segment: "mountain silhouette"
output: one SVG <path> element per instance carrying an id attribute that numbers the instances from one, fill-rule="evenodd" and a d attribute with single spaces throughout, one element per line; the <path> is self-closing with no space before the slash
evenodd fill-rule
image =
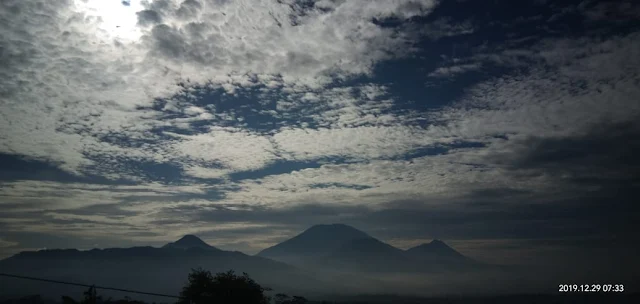
<path id="1" fill-rule="evenodd" d="M 406 259 L 404 251 L 392 246 L 372 237 L 350 240 L 328 255 L 316 261 L 316 264 L 321 267 L 328 267 L 341 269 L 374 272 L 383 271 L 404 271 L 411 268 L 412 263 Z"/>
<path id="2" fill-rule="evenodd" d="M 422 244 L 405 251 L 409 254 L 416 257 L 441 257 L 460 258 L 464 257 L 464 256 L 443 242 L 443 241 L 435 239 L 429 243 Z"/>
<path id="3" fill-rule="evenodd" d="M 332 253 L 332 257 L 337 255 L 344 256 L 357 255 L 365 253 L 378 256 L 391 258 L 396 257 L 402 257 L 404 253 L 402 250 L 392 246 L 372 237 L 355 239 L 345 243 Z"/>
<path id="4" fill-rule="evenodd" d="M 220 250 L 212 246 L 211 246 L 196 236 L 194 235 L 185 235 L 180 239 L 174 242 L 169 243 L 163 246 L 162 248 L 184 249 L 197 248 L 212 250 Z"/>
<path id="5" fill-rule="evenodd" d="M 296 265 L 304 264 L 316 258 L 328 255 L 335 251 L 346 243 L 353 240 L 371 238 L 368 234 L 350 226 L 343 224 L 330 224 L 328 225 L 316 225 L 311 227 L 294 237 L 276 245 L 261 251 L 256 255 Z"/>
<path id="6" fill-rule="evenodd" d="M 214 273 L 233 269 L 238 273 L 247 272 L 255 279 L 280 292 L 306 294 L 318 290 L 349 291 L 385 283 L 376 279 L 385 279 L 385 275 L 376 276 L 372 273 L 414 276 L 434 272 L 465 272 L 475 267 L 478 263 L 466 257 L 444 243 L 438 240 L 406 250 L 401 250 L 351 226 L 339 224 L 313 226 L 292 238 L 262 251 L 255 256 L 250 256 L 240 252 L 222 250 L 210 245 L 192 234 L 158 248 L 146 246 L 140 247 L 81 250 L 73 249 L 55 249 L 22 252 L 11 257 L 0 261 L 0 272 L 58 280 L 85 283 L 106 286 L 119 286 L 151 292 L 177 294 L 190 270 L 201 267 Z M 0 297 L 4 291 L 20 294 L 36 290 L 41 294 L 53 297 L 73 293 L 72 289 L 48 285 L 27 285 L 22 281 L 0 279 Z M 366 285 L 365 281 L 375 285 Z"/>
<path id="7" fill-rule="evenodd" d="M 490 267 L 463 255 L 440 240 L 435 239 L 429 243 L 422 244 L 406 250 L 407 256 L 418 263 L 425 269 L 429 271 L 465 271 L 485 269 L 485 268 Z"/>
<path id="8" fill-rule="evenodd" d="M 447 245 L 443 241 L 437 240 L 410 249 L 405 251 L 383 242 L 353 227 L 343 224 L 334 224 L 330 225 L 319 225 L 313 226 L 294 237 L 262 251 L 256 255 L 306 268 L 326 270 L 333 269 L 340 271 L 394 272 L 403 273 L 409 272 L 454 271 L 466 270 L 473 266 L 476 262 L 466 257 Z"/>
<path id="9" fill-rule="evenodd" d="M 201 267 L 215 273 L 233 269 L 238 273 L 247 272 L 254 278 L 280 291 L 294 292 L 326 284 L 289 265 L 262 257 L 252 256 L 240 252 L 221 250 L 207 244 L 195 236 L 186 236 L 161 248 L 151 247 L 114 248 L 85 250 L 69 249 L 53 249 L 22 252 L 0 261 L 0 272 L 58 280 L 94 284 L 104 286 L 123 286 L 127 288 L 159 293 L 177 294 L 191 269 Z M 73 287 L 66 288 L 50 284 L 30 285 L 18 280 L 6 280 L 0 277 L 0 298 L 6 291 L 14 294 L 27 293 L 37 290 L 41 294 L 55 298 L 75 292 Z"/>

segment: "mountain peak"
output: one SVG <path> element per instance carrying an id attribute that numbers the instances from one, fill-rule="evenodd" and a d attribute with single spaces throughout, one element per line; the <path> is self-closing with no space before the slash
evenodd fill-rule
<path id="1" fill-rule="evenodd" d="M 428 243 L 429 245 L 434 246 L 443 246 L 450 247 L 441 240 L 437 239 L 433 239 L 430 243 Z"/>
<path id="2" fill-rule="evenodd" d="M 176 242 L 200 242 L 205 243 L 200 238 L 194 235 L 188 234 L 189 235 L 185 235 Z"/>
<path id="3" fill-rule="evenodd" d="M 289 256 L 304 257 L 318 256 L 326 254 L 335 250 L 347 242 L 357 239 L 371 238 L 368 234 L 348 225 L 342 224 L 323 224 L 312 226 L 303 232 L 292 238 L 258 253 L 259 256 L 277 259 L 282 259 Z"/>
<path id="4" fill-rule="evenodd" d="M 365 233 L 351 226 L 344 224 L 338 223 L 335 223 L 331 224 L 320 224 L 312 226 L 304 232 L 317 231 L 333 232 L 340 231 L 347 231 L 354 232 L 360 234 L 365 234 Z"/>
<path id="5" fill-rule="evenodd" d="M 295 239 L 300 239 L 304 238 L 313 239 L 316 241 L 323 241 L 340 240 L 339 242 L 341 243 L 346 240 L 351 240 L 358 239 L 369 238 L 370 236 L 364 232 L 357 229 L 349 225 L 336 223 L 337 224 L 325 224 L 315 225 L 309 228 L 294 238 Z"/>
<path id="6" fill-rule="evenodd" d="M 198 237 L 194 235 L 186 235 L 176 241 L 169 243 L 163 246 L 163 248 L 176 248 L 181 249 L 198 248 L 211 249 L 215 249 L 215 247 L 209 245 Z"/>
<path id="7" fill-rule="evenodd" d="M 439 256 L 454 256 L 458 257 L 462 256 L 461 254 L 441 240 L 435 239 L 430 242 L 422 244 L 412 248 L 408 249 L 407 252 L 417 254 L 425 254 Z"/>

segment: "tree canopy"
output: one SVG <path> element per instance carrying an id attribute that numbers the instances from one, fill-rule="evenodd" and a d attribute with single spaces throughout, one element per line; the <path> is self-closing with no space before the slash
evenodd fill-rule
<path id="1" fill-rule="evenodd" d="M 195 269 L 188 275 L 188 282 L 183 288 L 181 292 L 182 304 L 212 304 L 216 303 L 237 304 L 268 304 L 270 299 L 264 293 L 267 289 L 261 286 L 245 273 L 238 275 L 232 270 L 226 272 L 218 273 L 214 276 L 208 271 L 201 269 Z"/>

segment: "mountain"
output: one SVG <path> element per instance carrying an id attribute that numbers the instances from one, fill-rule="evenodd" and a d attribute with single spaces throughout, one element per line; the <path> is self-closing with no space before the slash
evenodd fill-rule
<path id="1" fill-rule="evenodd" d="M 342 224 L 313 226 L 292 238 L 262 251 L 256 256 L 251 256 L 235 251 L 227 251 L 211 246 L 195 236 L 189 235 L 158 248 L 153 247 L 112 248 L 87 250 L 59 249 L 22 252 L 0 262 L 0 272 L 26 276 L 167 294 L 178 294 L 184 284 L 191 269 L 201 267 L 215 273 L 232 269 L 239 273 L 246 272 L 262 285 L 283 293 L 311 295 L 322 291 L 336 293 L 355 293 L 373 290 L 407 290 L 406 282 L 420 282 L 431 274 L 442 272 L 456 273 L 467 276 L 467 270 L 476 270 L 478 263 L 459 253 L 441 241 L 436 240 L 404 251 L 377 239 L 358 229 Z M 40 294 L 57 299 L 62 295 L 81 294 L 82 290 L 72 287 L 0 277 L 0 298 L 7 295 Z M 105 297 L 121 298 L 123 294 L 110 294 L 105 292 Z M 371 275 L 375 273 L 383 273 L 389 275 Z M 156 297 L 149 301 L 159 301 Z"/>
<path id="2" fill-rule="evenodd" d="M 342 224 L 334 224 L 330 225 L 317 225 L 312 227 L 292 238 L 262 251 L 256 255 L 306 268 L 327 271 L 335 270 L 342 272 L 349 271 L 413 273 L 420 272 L 467 270 L 476 263 L 453 249 L 440 240 L 436 240 L 404 251 L 383 242 L 353 227 Z"/>
<path id="3" fill-rule="evenodd" d="M 328 266 L 339 269 L 346 269 L 371 272 L 386 271 L 404 271 L 411 268 L 411 262 L 406 259 L 404 251 L 383 242 L 372 237 L 350 240 L 328 255 L 315 261 L 317 265 L 323 267 Z"/>
<path id="4" fill-rule="evenodd" d="M 410 255 L 416 257 L 421 257 L 444 258 L 463 258 L 464 256 L 443 242 L 443 241 L 435 239 L 429 243 L 422 244 L 418 246 L 411 248 L 405 251 Z"/>
<path id="5" fill-rule="evenodd" d="M 350 226 L 342 224 L 332 224 L 328 225 L 316 225 L 311 227 L 294 237 L 276 245 L 261 251 L 256 255 L 296 265 L 302 265 L 317 258 L 328 255 L 335 251 L 346 243 L 353 240 L 371 238 L 368 234 Z"/>
<path id="6" fill-rule="evenodd" d="M 407 250 L 406 251 L 407 256 L 416 261 L 426 269 L 433 271 L 462 271 L 479 270 L 487 266 L 463 255 L 440 240 L 435 239 L 429 243 L 422 244 Z"/>
<path id="7" fill-rule="evenodd" d="M 59 249 L 22 252 L 11 257 L 0 261 L 0 272 L 26 276 L 120 288 L 167 294 L 178 294 L 184 284 L 191 269 L 201 267 L 215 273 L 232 269 L 239 273 L 246 272 L 257 281 L 280 292 L 291 293 L 307 293 L 310 289 L 326 288 L 330 290 L 336 286 L 331 287 L 317 279 L 306 274 L 301 270 L 286 264 L 261 257 L 250 256 L 240 252 L 224 251 L 211 246 L 194 236 L 186 236 L 161 248 L 145 247 L 95 249 L 83 251 L 74 249 Z M 56 298 L 65 295 L 81 294 L 82 289 L 51 284 L 34 282 L 8 278 L 0 278 L 0 297 L 10 292 L 14 295 L 36 293 Z M 113 297 L 123 297 L 119 293 Z M 156 298 L 150 300 L 160 300 Z"/>
<path id="8" fill-rule="evenodd" d="M 210 250 L 220 250 L 212 246 L 211 246 L 196 236 L 194 235 L 186 235 L 179 240 L 167 244 L 162 247 L 163 248 L 183 249 L 198 248 Z"/>

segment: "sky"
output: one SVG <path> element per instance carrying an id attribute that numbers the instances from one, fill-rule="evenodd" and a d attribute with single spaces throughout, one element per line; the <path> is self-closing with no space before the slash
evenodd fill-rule
<path id="1" fill-rule="evenodd" d="M 640 6 L 633 1 L 379 0 L 135 0 L 125 1 L 59 0 L 8 0 L 0 2 L 0 259 L 24 250 L 48 248 L 95 248 L 158 245 L 195 233 L 212 245 L 251 254 L 290 237 L 315 224 L 347 223 L 402 249 L 438 238 L 478 260 L 519 264 L 560 257 L 575 259 L 580 252 L 587 256 L 636 257 L 640 238 L 633 232 L 640 210 L 635 199 L 640 193 L 640 21 Z"/>

